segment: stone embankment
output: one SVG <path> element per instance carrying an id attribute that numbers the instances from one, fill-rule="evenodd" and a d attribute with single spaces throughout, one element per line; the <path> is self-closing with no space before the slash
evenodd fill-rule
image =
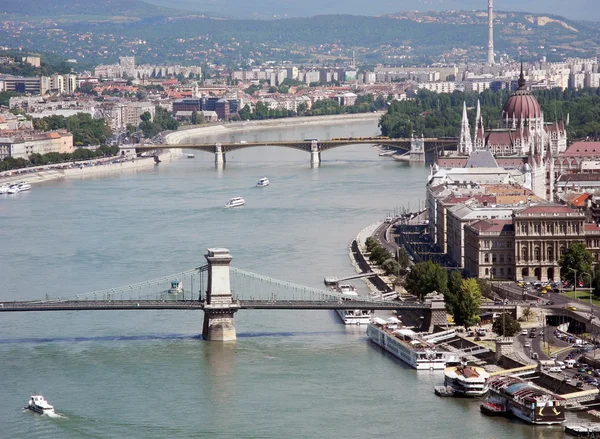
<path id="1" fill-rule="evenodd" d="M 166 143 L 172 144 L 185 143 L 188 138 L 196 138 L 204 136 L 209 136 L 240 131 L 263 130 L 267 128 L 284 128 L 300 126 L 310 126 L 327 125 L 338 122 L 346 121 L 350 122 L 359 121 L 376 121 L 381 117 L 382 113 L 378 112 L 376 113 L 364 113 L 345 115 L 336 115 L 286 118 L 255 121 L 248 121 L 212 124 L 207 126 L 191 127 L 167 134 L 165 138 Z"/>
<path id="2" fill-rule="evenodd" d="M 367 238 L 371 236 L 379 228 L 383 222 L 379 221 L 368 226 L 360 232 L 350 244 L 349 249 L 349 256 L 352 264 L 358 273 L 365 273 L 371 271 L 377 274 L 377 276 L 363 279 L 370 291 L 377 294 L 384 292 L 384 293 L 393 291 L 393 286 L 389 277 L 385 276 L 385 272 L 375 265 L 371 264 L 366 254 L 367 252 L 365 244 Z"/>
<path id="3" fill-rule="evenodd" d="M 36 184 L 66 178 L 80 178 L 130 170 L 147 169 L 156 166 L 155 157 L 123 158 L 114 158 L 94 160 L 85 162 L 76 162 L 65 164 L 47 166 L 33 169 L 22 169 L 3 173 L 0 177 L 0 185 L 5 184 L 12 184 L 22 181 L 31 184 Z M 164 153 L 159 156 L 161 162 L 168 162 L 180 156 L 182 150 L 171 150 Z"/>

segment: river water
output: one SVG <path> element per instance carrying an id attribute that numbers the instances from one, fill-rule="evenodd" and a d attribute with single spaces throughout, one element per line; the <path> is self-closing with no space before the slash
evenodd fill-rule
<path id="1" fill-rule="evenodd" d="M 442 381 L 441 373 L 417 373 L 367 341 L 363 328 L 344 328 L 332 311 L 241 311 L 235 316 L 239 340 L 231 346 L 201 340 L 202 313 L 191 311 L 101 311 L 0 314 L 0 438 L 361 438 L 369 437 L 428 438 L 563 438 L 562 428 L 535 427 L 480 415 L 477 401 L 436 398 L 432 387 Z M 307 153 L 285 148 L 264 147 L 228 153 L 225 169 L 215 169 L 213 154 L 197 152 L 194 160 L 181 159 L 144 171 L 131 171 L 94 178 L 49 182 L 17 196 L 0 198 L 0 300 L 31 299 L 74 294 L 124 285 L 202 265 L 207 247 L 228 247 L 236 267 L 310 286 L 321 287 L 324 276 L 353 274 L 346 247 L 362 228 L 387 216 L 396 207 L 410 204 L 414 210 L 423 199 L 427 170 L 380 157 L 373 147 L 356 145 L 324 152 L 322 167 L 311 169 Z M 207 141 L 319 138 L 377 135 L 376 122 L 350 121 L 328 126 L 268 129 L 197 139 Z M 56 407 L 61 417 L 39 416 L 22 410 L 32 392 L 40 392 Z M 243 196 L 248 204 L 240 209 L 222 209 L 225 202 L 233 196 Z M 260 189 L 253 186 L 262 175 L 270 178 L 271 187 Z"/>

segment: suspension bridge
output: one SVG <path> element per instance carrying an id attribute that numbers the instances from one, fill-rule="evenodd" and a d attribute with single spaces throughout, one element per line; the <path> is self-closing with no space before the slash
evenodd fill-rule
<path id="1" fill-rule="evenodd" d="M 404 302 L 380 300 L 370 298 L 348 297 L 336 291 L 310 287 L 272 278 L 229 266 L 232 258 L 228 249 L 210 248 L 205 256 L 207 265 L 155 279 L 119 287 L 70 296 L 52 296 L 48 294 L 42 299 L 25 301 L 6 301 L 0 303 L 0 312 L 53 311 L 130 310 L 202 310 L 204 314 L 203 337 L 209 340 L 226 341 L 235 340 L 234 314 L 239 310 L 334 310 L 338 309 L 365 310 L 412 310 L 430 313 L 432 321 L 446 322 L 446 314 L 443 303 Z"/>

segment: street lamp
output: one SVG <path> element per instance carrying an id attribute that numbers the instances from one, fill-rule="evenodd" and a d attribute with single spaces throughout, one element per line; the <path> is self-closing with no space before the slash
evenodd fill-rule
<path id="1" fill-rule="evenodd" d="M 574 276 L 574 285 L 573 289 L 574 295 L 574 299 L 578 298 L 577 297 L 576 291 L 577 287 L 577 270 L 572 268 L 568 268 L 575 273 Z"/>
<path id="2" fill-rule="evenodd" d="M 591 273 L 586 272 L 582 273 L 589 276 L 590 283 L 589 290 L 590 309 L 590 321 L 593 314 L 593 310 L 592 295 L 592 277 Z"/>

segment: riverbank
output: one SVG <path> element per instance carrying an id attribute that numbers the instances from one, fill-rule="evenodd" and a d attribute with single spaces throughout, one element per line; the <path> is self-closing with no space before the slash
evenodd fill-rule
<path id="1" fill-rule="evenodd" d="M 179 131 L 170 133 L 165 136 L 166 143 L 171 144 L 177 144 L 191 137 L 209 136 L 231 132 L 259 130 L 267 128 L 286 128 L 298 126 L 316 126 L 349 121 L 363 121 L 378 120 L 382 116 L 383 112 L 375 113 L 363 113 L 321 116 L 299 117 L 275 119 L 223 123 L 197 127 L 193 127 Z"/>
<path id="2" fill-rule="evenodd" d="M 143 157 L 132 159 L 121 159 L 116 157 L 105 161 L 98 160 L 61 165 L 54 167 L 50 167 L 33 172 L 24 169 L 16 170 L 10 175 L 6 175 L 0 178 L 0 184 L 12 184 L 23 181 L 32 185 L 65 178 L 82 178 L 99 175 L 131 170 L 146 169 L 156 166 L 155 157 Z M 180 156 L 182 150 L 173 150 L 160 155 L 161 162 L 170 162 L 171 160 Z"/>

